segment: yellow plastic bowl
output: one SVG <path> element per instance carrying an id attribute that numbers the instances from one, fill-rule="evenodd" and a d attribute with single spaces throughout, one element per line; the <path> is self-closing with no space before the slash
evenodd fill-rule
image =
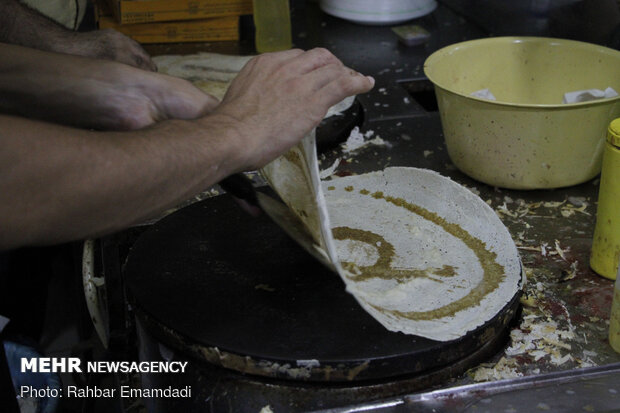
<path id="1" fill-rule="evenodd" d="M 620 96 L 593 101 L 569 104 L 562 104 L 564 93 L 579 90 L 612 88 L 620 94 L 620 52 L 593 44 L 559 39 L 528 37 L 500 37 L 469 41 L 448 46 L 432 54 L 426 61 L 424 67 L 425 74 L 434 83 L 446 144 L 450 158 L 459 169 L 473 178 L 494 186 L 517 189 L 553 188 L 574 185 L 593 178 L 600 172 L 606 130 L 609 122 L 620 115 Z M 488 88 L 497 100 L 495 101 L 472 97 L 470 93 Z"/>

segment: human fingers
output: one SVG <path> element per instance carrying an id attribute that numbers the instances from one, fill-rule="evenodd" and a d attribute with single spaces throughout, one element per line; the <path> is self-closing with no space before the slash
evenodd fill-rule
<path id="1" fill-rule="evenodd" d="M 343 99 L 349 96 L 368 92 L 374 87 L 375 81 L 371 76 L 366 76 L 348 68 L 343 68 L 341 74 L 323 86 L 315 95 L 315 99 L 318 105 L 330 107 L 339 102 Z"/>
<path id="2" fill-rule="evenodd" d="M 315 48 L 298 55 L 288 63 L 290 68 L 296 71 L 296 73 L 303 74 L 311 72 L 318 68 L 328 65 L 338 65 L 342 66 L 342 62 L 328 50 L 324 48 Z"/>
<path id="3" fill-rule="evenodd" d="M 122 62 L 141 69 L 155 72 L 157 71 L 157 67 L 148 54 L 137 42 L 125 36 L 124 38 L 120 39 L 117 48 L 116 60 L 121 61 Z"/>
<path id="4" fill-rule="evenodd" d="M 243 67 L 239 74 L 241 77 L 248 72 L 255 70 L 256 66 L 262 67 L 267 66 L 276 67 L 287 61 L 295 58 L 304 53 L 304 51 L 300 49 L 290 49 L 288 50 L 261 54 L 254 57 Z"/>
<path id="5" fill-rule="evenodd" d="M 212 112 L 219 104 L 219 100 L 216 98 L 199 90 L 195 92 L 188 92 L 178 93 L 169 96 L 164 99 L 161 111 L 165 118 L 188 119 L 196 119 L 204 116 Z"/>
<path id="6" fill-rule="evenodd" d="M 234 201 L 247 213 L 251 216 L 253 217 L 257 217 L 261 215 L 262 211 L 259 207 L 252 205 L 246 201 L 239 198 L 237 198 L 233 196 Z"/>
<path id="7" fill-rule="evenodd" d="M 99 43 L 98 47 L 99 51 L 94 51 L 94 57 L 106 58 L 120 62 L 131 66 L 150 71 L 158 70 L 148 54 L 139 43 L 125 35 L 113 29 L 103 29 L 92 33 L 97 36 Z"/>
<path id="8" fill-rule="evenodd" d="M 155 72 L 157 71 L 157 67 L 148 54 L 140 45 L 134 42 L 135 43 L 131 50 L 132 53 L 130 55 L 134 62 L 133 66 L 146 70 Z"/>
<path id="9" fill-rule="evenodd" d="M 333 63 L 317 68 L 311 72 L 299 78 L 299 81 L 302 86 L 311 93 L 319 90 L 334 80 L 339 78 L 342 76 L 347 74 L 351 70 L 338 63 Z"/>
<path id="10" fill-rule="evenodd" d="M 146 94 L 154 105 L 156 111 L 153 117 L 156 119 L 167 119 L 171 118 L 184 119 L 196 119 L 212 112 L 219 104 L 219 100 L 213 96 L 202 91 L 186 80 L 162 74 L 151 74 L 155 82 L 147 84 Z"/>

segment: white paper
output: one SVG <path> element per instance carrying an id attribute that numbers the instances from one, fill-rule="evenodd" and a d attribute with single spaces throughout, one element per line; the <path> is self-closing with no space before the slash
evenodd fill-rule
<path id="1" fill-rule="evenodd" d="M 564 94 L 563 103 L 565 104 L 572 103 L 576 103 L 590 101 L 600 99 L 609 98 L 614 97 L 619 95 L 613 88 L 609 87 L 604 90 L 596 89 L 592 89 L 569 92 Z"/>
<path id="2" fill-rule="evenodd" d="M 471 95 L 472 96 L 484 99 L 491 100 L 496 100 L 495 96 L 491 93 L 491 91 L 487 88 L 488 89 L 484 89 L 473 92 Z"/>

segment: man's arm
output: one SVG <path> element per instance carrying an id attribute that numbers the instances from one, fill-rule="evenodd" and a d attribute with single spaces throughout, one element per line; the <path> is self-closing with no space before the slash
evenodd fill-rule
<path id="1" fill-rule="evenodd" d="M 147 72 L 111 61 L 97 60 L 42 51 L 24 47 L 0 43 L 0 112 L 86 128 L 123 130 L 141 128 L 160 120 L 172 118 L 195 118 L 210 112 L 219 103 L 217 99 L 204 93 L 185 80 L 152 72 Z"/>
<path id="2" fill-rule="evenodd" d="M 205 189 L 231 173 L 258 168 L 284 152 L 320 122 L 329 107 L 350 95 L 369 91 L 374 81 L 345 67 L 326 50 L 291 51 L 262 55 L 250 61 L 235 80 L 220 105 L 206 116 L 193 120 L 166 120 L 134 132 L 98 132 L 78 129 L 11 116 L 0 116 L 0 250 L 26 245 L 54 243 L 95 236 L 117 230 L 154 215 Z"/>
<path id="3" fill-rule="evenodd" d="M 167 121 L 144 130 L 132 132 L 97 132 L 77 129 L 14 117 L 0 115 L 0 224 L 0 250 L 26 245 L 48 244 L 94 236 L 123 228 L 173 206 L 210 186 L 229 174 L 243 167 L 241 162 L 243 151 L 238 138 L 216 121 L 210 121 L 208 129 L 187 121 Z"/>
<path id="4" fill-rule="evenodd" d="M 0 0 L 0 42 L 14 44 L 49 51 L 102 59 L 114 60 L 147 70 L 156 70 L 156 66 L 151 60 L 149 56 L 138 43 L 117 31 L 110 29 L 87 32 L 76 32 L 69 30 L 36 11 L 24 5 L 17 0 Z"/>

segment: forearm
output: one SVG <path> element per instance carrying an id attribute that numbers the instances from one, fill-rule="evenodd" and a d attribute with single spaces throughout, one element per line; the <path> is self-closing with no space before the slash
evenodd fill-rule
<path id="1" fill-rule="evenodd" d="M 45 244 L 69 241 L 111 232 L 148 218 L 179 203 L 242 168 L 243 157 L 236 138 L 231 129 L 221 124 L 215 116 L 197 121 L 167 121 L 137 132 L 97 132 L 75 129 L 7 116 L 0 116 L 0 194 L 0 250 L 27 245 Z"/>
<path id="2" fill-rule="evenodd" d="M 31 9 L 16 0 L 0 0 L 0 42 L 15 44 L 39 49 L 53 51 L 65 44 L 72 41 L 76 33 L 69 30 L 36 11 Z"/>
<path id="3" fill-rule="evenodd" d="M 75 126 L 99 129 L 136 129 L 149 125 L 158 120 L 170 118 L 195 118 L 214 108 L 218 100 L 203 93 L 184 80 L 141 70 L 116 62 L 99 60 L 42 51 L 24 47 L 0 43 L 0 112 L 34 118 Z"/>
<path id="4" fill-rule="evenodd" d="M 232 83 L 221 103 L 215 107 L 211 99 L 185 81 L 113 63 L 97 65 L 83 70 L 83 66 L 91 64 L 86 60 L 57 93 L 47 94 L 48 99 L 55 102 L 58 96 L 65 100 L 66 114 L 74 118 L 102 108 L 101 102 L 131 100 L 125 107 L 132 113 L 115 113 L 140 126 L 140 116 L 147 117 L 147 125 L 155 121 L 162 122 L 133 132 L 94 132 L 4 115 L 0 119 L 0 249 L 72 240 L 114 231 L 153 215 L 197 193 L 232 173 L 262 167 L 296 143 L 320 122 L 329 108 L 347 96 L 366 92 L 372 88 L 374 81 L 346 67 L 327 50 L 316 49 L 309 51 L 293 50 L 260 56 L 251 60 Z M 7 68 L 0 43 L 0 96 L 4 96 L 3 87 L 14 94 L 5 103 L 8 107 L 21 91 L 5 81 L 2 87 L 3 65 Z M 59 69 L 51 61 L 63 66 L 53 55 L 37 68 L 44 73 Z M 21 62 L 17 69 L 26 72 L 38 59 Z M 108 82 L 111 70 L 119 70 L 123 76 L 111 76 L 118 81 L 116 86 Z M 171 118 L 181 118 L 194 120 L 164 120 Z M 30 79 L 36 83 L 33 71 Z"/>
<path id="5" fill-rule="evenodd" d="M 112 29 L 98 30 L 86 32 L 75 32 L 66 28 L 16 0 L 0 0 L 0 43 L 8 43 L 46 51 L 76 55 L 100 59 L 113 60 L 143 69 L 154 71 L 156 67 L 148 55 L 137 42 Z"/>
<path id="6" fill-rule="evenodd" d="M 76 57 L 65 56 L 7 44 L 0 44 L 0 112 L 25 116 L 65 123 L 77 115 L 67 108 L 73 102 L 79 107 L 84 107 L 92 90 L 100 90 L 105 93 L 107 85 L 111 89 L 116 89 L 114 74 L 117 68 L 112 64 Z M 106 103 L 102 100 L 100 107 Z"/>

